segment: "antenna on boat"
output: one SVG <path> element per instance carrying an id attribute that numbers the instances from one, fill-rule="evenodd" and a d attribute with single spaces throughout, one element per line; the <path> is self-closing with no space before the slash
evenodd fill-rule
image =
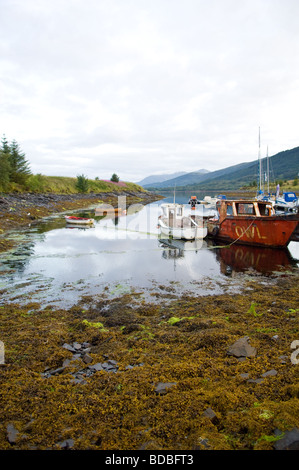
<path id="1" fill-rule="evenodd" d="M 261 159 L 260 142 L 260 126 L 259 129 L 259 144 L 258 161 L 258 187 L 260 193 L 262 190 L 262 164 Z"/>
<path id="2" fill-rule="evenodd" d="M 268 191 L 268 195 L 270 195 L 270 192 L 269 183 L 270 185 L 269 178 L 270 180 L 269 175 L 269 161 L 268 146 L 267 147 L 267 183 Z"/>
<path id="3" fill-rule="evenodd" d="M 174 187 L 174 205 L 175 203 L 175 192 L 176 184 Z"/>

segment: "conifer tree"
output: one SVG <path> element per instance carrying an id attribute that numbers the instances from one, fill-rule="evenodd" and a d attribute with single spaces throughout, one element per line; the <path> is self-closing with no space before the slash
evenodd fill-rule
<path id="1" fill-rule="evenodd" d="M 10 147 L 5 135 L 4 133 L 1 141 L 1 149 L 4 154 L 9 155 L 10 153 Z"/>
<path id="2" fill-rule="evenodd" d="M 6 190 L 8 184 L 10 180 L 10 159 L 9 161 L 10 151 L 9 146 L 6 138 L 5 135 L 4 135 L 1 141 L 0 156 L 0 190 Z"/>
<path id="3" fill-rule="evenodd" d="M 25 154 L 21 150 L 17 142 L 13 140 L 10 147 L 10 154 L 9 158 L 10 164 L 10 180 L 17 183 L 24 184 L 31 173 L 28 162 L 25 157 Z"/>

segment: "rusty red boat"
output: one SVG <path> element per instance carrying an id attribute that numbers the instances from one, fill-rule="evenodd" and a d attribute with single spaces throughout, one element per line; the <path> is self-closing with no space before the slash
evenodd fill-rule
<path id="1" fill-rule="evenodd" d="M 276 248 L 282 248 L 287 246 L 291 239 L 298 225 L 299 219 L 299 214 L 289 215 L 276 215 L 271 202 L 255 200 L 221 200 L 216 206 L 218 216 L 207 221 L 209 237 L 217 238 L 226 242 L 237 243 L 255 246 L 262 246 Z"/>

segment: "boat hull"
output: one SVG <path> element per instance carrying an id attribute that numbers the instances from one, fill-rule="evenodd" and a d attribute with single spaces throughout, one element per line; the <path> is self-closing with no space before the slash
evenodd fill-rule
<path id="1" fill-rule="evenodd" d="M 287 246 L 298 225 L 298 221 L 297 217 L 292 218 L 289 216 L 282 216 L 256 217 L 228 216 L 220 223 L 210 223 L 208 226 L 209 235 L 215 238 L 230 242 L 236 242 L 243 244 L 257 246 L 263 246 L 275 248 L 282 248 Z"/>
<path id="2" fill-rule="evenodd" d="M 189 240 L 202 239 L 206 237 L 208 233 L 208 231 L 207 227 L 199 227 L 195 228 L 191 227 L 182 227 L 184 228 L 176 227 L 172 227 L 168 226 L 162 222 L 160 220 L 159 225 L 159 226 L 161 230 L 161 234 L 162 234 L 167 237 L 170 237 L 176 239 Z"/>
<path id="3" fill-rule="evenodd" d="M 80 218 L 78 217 L 66 216 L 65 219 L 67 223 L 74 225 L 91 225 L 94 223 L 94 219 Z"/>

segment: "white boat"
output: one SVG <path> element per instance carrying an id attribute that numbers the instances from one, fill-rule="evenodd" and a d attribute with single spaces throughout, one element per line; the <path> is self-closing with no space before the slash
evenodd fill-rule
<path id="1" fill-rule="evenodd" d="M 276 214 L 283 214 L 298 213 L 299 209 L 299 199 L 296 195 L 295 192 L 289 191 L 290 192 L 286 192 L 281 196 L 276 198 L 274 205 L 274 207 Z"/>
<path id="2" fill-rule="evenodd" d="M 209 196 L 205 196 L 203 200 L 202 202 L 201 200 L 201 204 L 207 205 L 216 206 L 217 202 L 227 199 L 225 195 L 218 195 L 214 197 Z"/>
<path id="3" fill-rule="evenodd" d="M 79 225 L 90 225 L 94 223 L 94 219 L 90 218 L 77 217 L 73 216 L 65 216 L 65 219 L 67 223 Z"/>
<path id="4" fill-rule="evenodd" d="M 177 239 L 191 240 L 196 239 L 202 239 L 206 237 L 208 232 L 207 227 L 204 222 L 203 217 L 195 214 L 184 215 L 184 205 L 175 203 L 169 203 L 167 204 L 161 204 L 161 208 L 163 212 L 158 219 L 158 225 L 163 235 Z"/>

